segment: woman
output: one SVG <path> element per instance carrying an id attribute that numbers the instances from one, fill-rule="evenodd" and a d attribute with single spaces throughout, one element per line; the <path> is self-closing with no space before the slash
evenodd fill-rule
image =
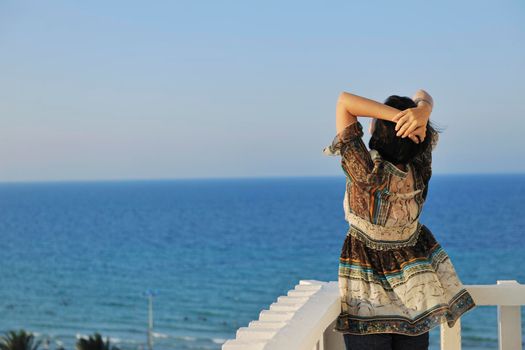
<path id="1" fill-rule="evenodd" d="M 346 176 L 346 188 L 344 199 L 345 218 L 350 226 L 340 254 L 338 276 L 342 309 L 333 330 L 343 333 L 346 348 L 353 350 L 382 350 L 391 349 L 418 350 L 429 349 L 429 330 L 445 322 L 451 327 L 462 314 L 475 307 L 474 301 L 459 279 L 449 257 L 437 241 L 430 230 L 418 220 L 427 196 L 431 170 L 432 150 L 436 147 L 439 133 L 428 120 L 433 107 L 432 96 L 420 89 L 412 98 L 393 95 L 382 103 L 346 92 L 340 94 L 336 108 L 336 135 L 331 144 L 323 150 L 326 155 L 341 155 L 341 166 Z M 369 151 L 364 144 L 362 126 L 356 116 L 372 117 Z"/>

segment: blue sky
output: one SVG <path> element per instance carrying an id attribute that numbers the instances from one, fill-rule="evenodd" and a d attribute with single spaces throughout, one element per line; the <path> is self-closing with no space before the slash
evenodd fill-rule
<path id="1" fill-rule="evenodd" d="M 419 87 L 428 91 L 436 101 L 431 119 L 444 130 L 434 154 L 434 173 L 525 173 L 524 135 L 525 121 L 525 3 L 521 1 L 439 1 L 432 4 L 413 1 L 390 2 L 226 1 L 175 1 L 167 2 L 103 1 L 1 1 L 0 6 L 0 181 L 74 180 L 343 175 L 336 158 L 322 155 L 322 150 L 335 136 L 335 102 L 340 91 L 347 91 L 383 102 L 389 94 L 411 96 Z M 362 118 L 363 125 L 368 128 L 369 118 Z"/>

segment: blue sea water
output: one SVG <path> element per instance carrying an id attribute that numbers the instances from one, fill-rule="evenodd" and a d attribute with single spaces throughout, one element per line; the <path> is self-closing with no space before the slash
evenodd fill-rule
<path id="1" fill-rule="evenodd" d="M 236 329 L 259 317 L 259 312 L 295 286 L 301 279 L 336 280 L 339 254 L 347 229 L 342 206 L 344 187 L 344 177 L 218 179 L 208 180 L 0 183 L 0 332 L 22 328 L 34 332 L 40 339 L 51 337 L 50 350 L 61 344 L 67 349 L 73 349 L 77 336 L 99 332 L 123 349 L 146 348 L 147 300 L 143 293 L 148 289 L 158 290 L 153 303 L 154 313 L 155 349 L 219 349 L 224 340 L 235 337 Z M 433 175 L 421 222 L 430 228 L 448 254 L 464 284 L 495 284 L 497 280 L 515 280 L 525 284 L 525 175 Z M 479 306 L 461 318 L 463 350 L 497 349 L 497 318 L 495 306 Z M 431 331 L 431 349 L 439 350 L 439 326 Z"/>

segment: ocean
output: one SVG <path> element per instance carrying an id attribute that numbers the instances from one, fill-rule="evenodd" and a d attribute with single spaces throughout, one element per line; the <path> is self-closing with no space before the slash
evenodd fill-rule
<path id="1" fill-rule="evenodd" d="M 148 290 L 153 290 L 154 349 L 219 349 L 226 339 L 234 338 L 237 329 L 258 318 L 259 312 L 304 279 L 337 280 L 338 257 L 347 229 L 342 204 L 345 183 L 344 176 L 329 177 L 209 179 L 181 180 L 0 183 L 0 332 L 22 328 L 32 332 L 40 339 L 50 339 L 49 348 L 73 350 L 77 337 L 98 332 L 122 349 L 147 349 L 148 300 L 144 294 Z M 525 174 L 482 175 L 438 175 L 431 178 L 428 196 L 420 221 L 429 227 L 449 256 L 463 284 L 495 284 L 497 280 L 515 280 L 525 284 Z M 461 318 L 463 350 L 497 349 L 497 306 L 479 306 Z M 439 326 L 430 331 L 431 350 L 439 350 Z"/>

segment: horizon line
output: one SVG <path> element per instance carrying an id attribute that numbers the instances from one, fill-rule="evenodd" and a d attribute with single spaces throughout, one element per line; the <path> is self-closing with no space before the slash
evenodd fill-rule
<path id="1" fill-rule="evenodd" d="M 55 183 L 68 183 L 105 182 L 139 182 L 172 181 L 202 181 L 225 180 L 247 180 L 282 179 L 302 179 L 325 178 L 344 178 L 344 175 L 269 175 L 265 176 L 244 176 L 190 177 L 147 178 L 106 178 L 84 179 L 58 179 L 36 180 L 14 180 L 0 181 L 0 185 L 17 184 Z M 525 172 L 484 172 L 480 173 L 435 173 L 431 176 L 485 176 L 508 175 L 512 176 L 519 175 L 525 175 Z"/>

